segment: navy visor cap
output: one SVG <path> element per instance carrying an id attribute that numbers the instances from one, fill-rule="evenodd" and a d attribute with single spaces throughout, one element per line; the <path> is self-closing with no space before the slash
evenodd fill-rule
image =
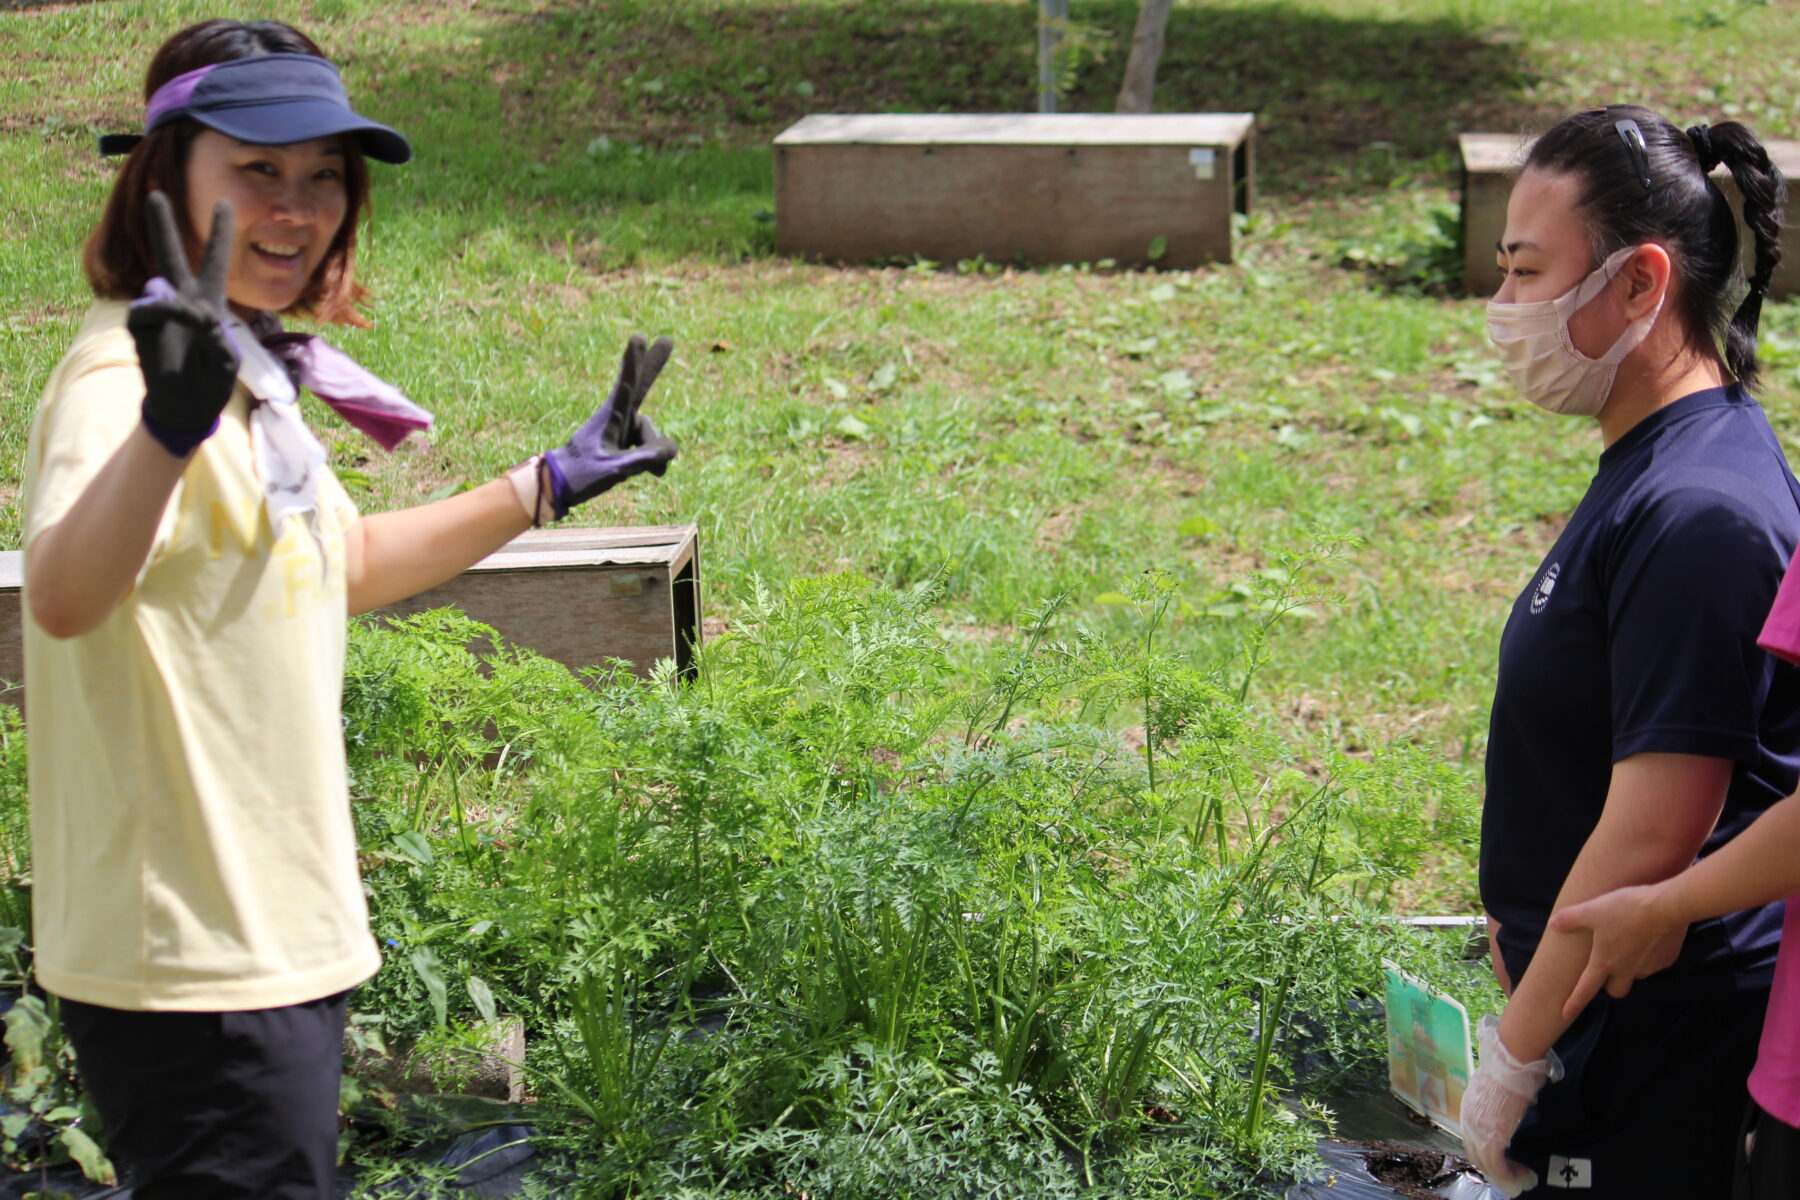
<path id="1" fill-rule="evenodd" d="M 399 133 L 353 112 L 335 66 L 326 59 L 304 54 L 277 53 L 223 61 L 179 76 L 156 90 L 146 109 L 145 134 L 184 116 L 244 143 L 285 144 L 342 134 L 354 134 L 367 156 L 394 165 L 411 159 L 410 143 Z M 100 137 L 102 155 L 124 154 L 136 146 L 144 135 L 118 134 Z"/>

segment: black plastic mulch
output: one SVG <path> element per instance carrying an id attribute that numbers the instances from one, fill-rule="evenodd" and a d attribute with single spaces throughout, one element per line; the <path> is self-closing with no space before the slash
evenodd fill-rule
<path id="1" fill-rule="evenodd" d="M 454 1177 L 432 1189 L 424 1178 L 394 1180 L 375 1189 L 372 1195 L 387 1197 L 446 1195 L 461 1200 L 501 1200 L 522 1195 L 528 1180 L 564 1177 L 559 1162 L 543 1155 L 533 1141 L 534 1129 L 526 1123 L 497 1124 L 452 1135 L 410 1155 L 422 1165 L 438 1169 L 457 1168 Z M 133 1191 L 128 1187 L 105 1187 L 86 1180 L 75 1167 L 64 1166 L 44 1172 L 34 1171 L 0 1176 L 0 1200 L 22 1200 L 35 1195 L 66 1196 L 74 1200 L 129 1200 Z M 355 1172 L 347 1170 L 339 1175 L 335 1196 L 346 1200 L 361 1183 Z"/>
<path id="2" fill-rule="evenodd" d="M 1351 1143 L 1324 1141 L 1318 1147 L 1326 1168 L 1319 1177 L 1293 1184 L 1286 1193 L 1286 1200 L 1394 1200 L 1398 1197 L 1407 1200 L 1435 1197 L 1445 1200 L 1504 1200 L 1502 1193 L 1490 1187 L 1476 1172 L 1456 1168 L 1454 1158 L 1446 1163 L 1443 1152 L 1429 1149 L 1401 1147 L 1378 1149 Z M 1371 1169 L 1371 1160 L 1396 1158 L 1395 1150 L 1408 1151 L 1420 1161 L 1422 1184 L 1392 1186 L 1379 1180 Z"/>

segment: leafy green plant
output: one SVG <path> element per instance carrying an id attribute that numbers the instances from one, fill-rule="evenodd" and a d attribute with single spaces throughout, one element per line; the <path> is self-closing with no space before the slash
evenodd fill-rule
<path id="1" fill-rule="evenodd" d="M 21 712 L 14 703 L 0 703 L 0 927 L 24 930 L 31 928 L 29 804 L 27 768 L 27 737 Z"/>
<path id="2" fill-rule="evenodd" d="M 1052 60 L 1050 65 L 1052 86 L 1059 103 L 1066 100 L 1075 89 L 1083 70 L 1106 62 L 1113 45 L 1115 33 L 1110 27 L 1092 22 L 1077 20 L 1065 14 L 1039 17 L 1040 29 L 1049 33 L 1052 40 Z"/>
<path id="3" fill-rule="evenodd" d="M 1428 199 L 1412 178 L 1396 182 L 1397 198 L 1386 219 L 1372 223 L 1375 231 L 1337 246 L 1337 265 L 1363 273 L 1371 282 L 1388 289 L 1442 296 L 1455 294 L 1463 288 L 1462 215 L 1457 207 Z"/>
<path id="4" fill-rule="evenodd" d="M 1137 625 L 1118 637 L 1083 625 L 1062 596 L 1023 613 L 1014 636 L 983 649 L 976 670 L 952 673 L 935 581 L 895 590 L 846 574 L 755 589 L 730 634 L 706 647 L 698 683 L 613 675 L 575 686 L 483 629 L 442 614 L 354 633 L 347 707 L 356 770 L 391 782 L 359 805 L 376 925 L 396 942 L 387 968 L 362 996 L 369 1015 L 399 1034 L 475 1023 L 481 988 L 534 1029 L 530 1078 L 600 1197 L 677 1193 L 679 1185 L 744 1196 L 787 1187 L 872 1195 L 875 1163 L 893 1194 L 962 1195 L 941 1164 L 976 1153 L 953 1128 L 1012 1131 L 970 1161 L 1053 1194 L 1199 1178 L 1224 1195 L 1293 1160 L 1308 1135 L 1291 1110 L 1311 1102 L 1290 1061 L 1297 1027 L 1346 1062 L 1367 1061 L 1383 1044 L 1351 998 L 1378 978 L 1381 957 L 1420 958 L 1378 909 L 1455 823 L 1461 776 L 1420 746 L 1379 746 L 1367 758 L 1326 755 L 1282 735 L 1255 698 L 1286 621 L 1335 602 L 1328 574 L 1348 543 L 1323 536 L 1255 573 L 1231 616 L 1216 616 L 1169 571 L 1147 572 L 1124 589 Z M 1214 662 L 1196 662 L 1167 643 L 1190 620 L 1230 621 L 1239 636 Z"/>
<path id="5" fill-rule="evenodd" d="M 0 985 L 20 992 L 4 1015 L 5 1043 L 10 1058 L 4 1073 L 5 1096 L 12 1110 L 0 1119 L 0 1161 L 15 1169 L 46 1171 L 57 1162 L 74 1162 L 88 1179 L 109 1186 L 117 1184 L 116 1172 L 93 1135 L 99 1119 L 77 1084 L 72 1049 L 62 1034 L 54 1000 L 30 989 L 31 975 L 24 949 L 24 934 L 20 929 L 0 927 L 0 952 L 11 969 Z"/>

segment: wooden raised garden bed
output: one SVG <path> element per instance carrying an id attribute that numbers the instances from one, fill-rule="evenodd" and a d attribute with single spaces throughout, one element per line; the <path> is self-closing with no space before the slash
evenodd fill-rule
<path id="1" fill-rule="evenodd" d="M 1219 114 L 897 114 L 809 115 L 774 139 L 777 247 L 781 253 L 826 261 L 859 262 L 903 256 L 953 262 L 980 257 L 998 263 L 1114 263 L 1184 269 L 1233 258 L 1232 217 L 1249 211 L 1254 197 L 1253 113 Z"/>
<path id="2" fill-rule="evenodd" d="M 376 612 L 382 616 L 402 616 L 449 604 L 495 629 L 508 641 L 550 657 L 577 671 L 616 659 L 628 660 L 636 673 L 647 676 L 659 659 L 672 658 L 681 674 L 691 675 L 701 636 L 699 552 L 695 525 L 610 528 L 549 529 L 529 531 L 446 584 Z M 24 682 L 21 624 L 22 552 L 0 552 L 0 679 L 16 684 Z M 19 703 L 23 691 L 15 688 L 0 695 L 6 702 Z"/>

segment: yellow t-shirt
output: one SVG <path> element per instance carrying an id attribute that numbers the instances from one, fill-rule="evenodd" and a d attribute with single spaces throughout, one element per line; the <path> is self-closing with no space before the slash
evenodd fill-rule
<path id="1" fill-rule="evenodd" d="M 24 611 L 36 968 L 47 991 L 84 1002 L 129 1010 L 235 1010 L 276 1007 L 332 995 L 369 978 L 380 966 L 358 873 L 342 746 L 341 699 L 346 623 L 344 533 L 358 513 L 335 477 L 322 472 L 316 538 L 304 516 L 288 516 L 278 534 L 270 528 L 251 450 L 248 393 L 240 383 L 212 436 L 195 452 L 169 502 L 149 558 L 127 599 L 94 631 L 64 640 L 51 638 Z M 29 432 L 24 497 L 26 542 L 61 519 L 140 420 L 143 385 L 122 302 L 97 302 L 47 387 Z"/>

